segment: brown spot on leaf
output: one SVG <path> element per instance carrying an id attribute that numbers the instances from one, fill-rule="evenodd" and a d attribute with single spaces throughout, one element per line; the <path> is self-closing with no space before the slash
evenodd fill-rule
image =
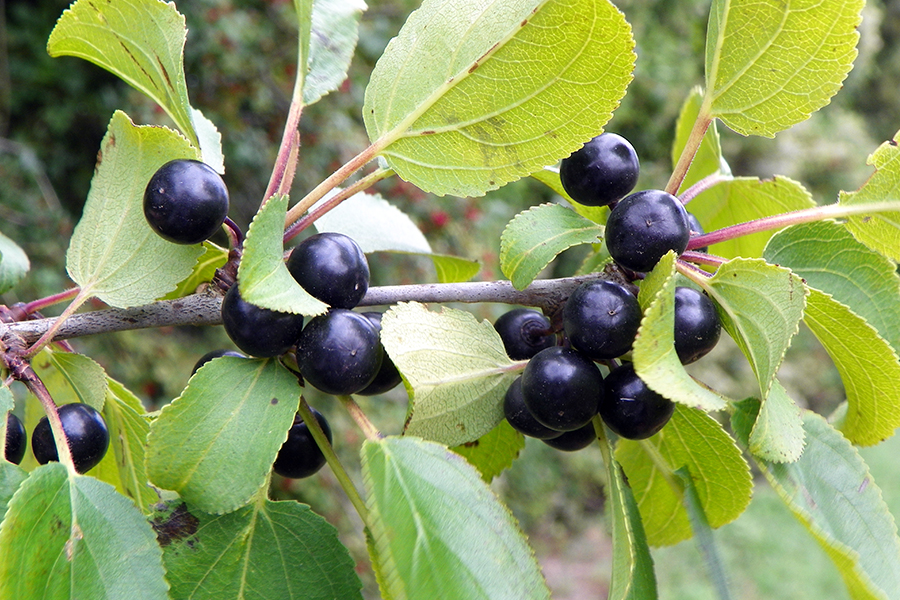
<path id="1" fill-rule="evenodd" d="M 475 448 L 479 446 L 480 442 L 479 440 L 473 440 L 475 441 L 468 442 L 464 444 L 463 443 L 464 447 L 469 448 Z"/>
<path id="2" fill-rule="evenodd" d="M 172 510 L 168 515 L 162 516 L 158 519 L 151 519 L 151 525 L 156 533 L 159 544 L 164 547 L 180 540 L 193 536 L 198 529 L 199 523 L 199 519 L 190 513 L 187 509 L 185 504 L 181 503 Z"/>
<path id="3" fill-rule="evenodd" d="M 271 405 L 276 405 L 280 402 L 279 401 L 278 399 L 273 397 L 270 402 Z"/>

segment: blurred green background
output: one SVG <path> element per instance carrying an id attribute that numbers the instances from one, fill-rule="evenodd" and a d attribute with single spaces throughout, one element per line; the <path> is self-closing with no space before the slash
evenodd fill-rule
<path id="1" fill-rule="evenodd" d="M 166 123 L 165 116 L 151 101 L 99 68 L 75 58 L 50 59 L 45 50 L 48 34 L 69 0 L 0 0 L 0 231 L 17 241 L 32 259 L 32 270 L 20 286 L 2 297 L 5 305 L 46 296 L 72 285 L 64 273 L 67 242 L 87 195 L 99 144 L 114 109 L 124 109 L 136 123 Z M 214 121 L 222 132 L 233 219 L 244 228 L 249 223 L 263 194 L 280 138 L 293 84 L 296 28 L 290 0 L 194 0 L 177 3 L 189 26 L 184 66 L 192 103 Z M 900 2 L 870 1 L 861 28 L 860 56 L 841 93 L 808 121 L 772 139 L 745 138 L 722 130 L 724 152 L 735 175 L 787 175 L 805 183 L 819 202 L 833 202 L 839 190 L 854 190 L 869 177 L 866 156 L 900 128 Z M 519 459 L 494 485 L 530 535 L 556 598 L 604 598 L 609 575 L 609 543 L 603 515 L 603 471 L 598 450 L 563 455 L 531 439 Z M 619 0 L 618 4 L 634 28 L 638 58 L 634 82 L 607 129 L 628 137 L 639 153 L 642 169 L 639 189 L 664 186 L 670 171 L 669 151 L 675 119 L 688 90 L 703 82 L 703 53 L 709 0 Z M 746 514 L 718 534 L 737 598 L 845 598 L 846 593 L 829 561 L 763 484 Z M 301 195 L 368 144 L 359 111 L 369 73 L 386 44 L 418 3 L 407 0 L 371 0 L 361 23 L 358 51 L 344 86 L 303 113 L 301 159 L 293 192 Z M 413 217 L 436 250 L 482 261 L 478 279 L 498 279 L 499 235 L 508 220 L 525 208 L 555 199 L 547 189 L 529 179 L 514 183 L 483 198 L 435 198 L 394 177 L 379 184 L 376 190 Z M 210 349 L 232 346 L 220 327 L 121 333 L 74 341 L 76 349 L 91 356 L 154 408 L 179 395 L 196 359 Z M 827 414 L 844 398 L 840 381 L 828 357 L 809 333 L 802 330 L 779 376 L 802 405 Z M 357 559 L 370 596 L 375 589 L 355 515 L 327 469 L 307 481 L 276 481 L 274 494 L 306 501 L 335 524 Z M 662 598 L 713 598 L 694 544 L 687 542 L 655 551 Z M 735 398 L 753 393 L 755 383 L 738 350 L 727 340 L 692 370 L 700 379 Z M 370 257 L 374 285 L 436 281 L 430 260 L 377 254 Z M 341 456 L 355 469 L 361 435 L 332 399 L 312 394 L 310 401 L 330 417 Z M 406 410 L 406 393 L 396 390 L 382 397 L 360 399 L 360 404 L 385 433 L 399 433 Z M 900 510 L 900 479 L 892 465 L 899 442 L 891 441 L 865 453 L 890 505 Z M 546 275 L 568 275 L 579 265 L 585 250 L 573 249 L 556 260 Z M 505 307 L 481 305 L 466 307 L 480 318 L 495 319 Z"/>

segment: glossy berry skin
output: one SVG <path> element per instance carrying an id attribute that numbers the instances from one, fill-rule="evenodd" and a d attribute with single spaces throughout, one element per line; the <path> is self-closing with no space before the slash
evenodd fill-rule
<path id="1" fill-rule="evenodd" d="M 402 380 L 401 376 L 395 365 L 386 352 L 383 352 L 383 356 L 381 366 L 372 382 L 356 394 L 370 396 L 384 393 L 396 387 Z M 373 324 L 380 336 L 382 313 L 377 312 L 364 312 L 363 315 Z"/>
<path id="2" fill-rule="evenodd" d="M 158 169 L 148 183 L 144 194 L 143 207 L 146 220 L 154 231 L 168 241 L 179 244 L 196 244 L 204 241 L 218 231 L 227 215 L 229 207 L 229 194 L 222 177 L 206 164 L 195 160 L 177 159 L 168 162 Z"/>
<path id="3" fill-rule="evenodd" d="M 514 429 L 527 436 L 539 439 L 548 439 L 560 436 L 562 433 L 544 426 L 535 419 L 525 404 L 521 383 L 522 377 L 520 376 L 515 379 L 506 392 L 504 400 L 504 415 L 508 422 Z"/>
<path id="4" fill-rule="evenodd" d="M 274 311 L 258 307 L 243 300 L 237 285 L 233 285 L 226 294 L 222 302 L 221 313 L 225 331 L 239 349 L 250 356 L 261 357 L 274 357 L 285 353 L 294 345 L 303 327 L 303 316 Z"/>
<path id="5" fill-rule="evenodd" d="M 203 355 L 195 364 L 191 373 L 192 376 L 204 365 L 208 362 L 216 358 L 226 356 L 242 358 L 247 358 L 246 355 L 236 351 L 223 349 L 211 351 Z"/>
<path id="6" fill-rule="evenodd" d="M 721 334 L 721 322 L 713 302 L 704 294 L 692 288 L 684 287 L 677 287 L 675 291 L 674 312 L 674 344 L 676 352 L 682 364 L 689 364 L 704 356 L 714 348 L 718 342 Z"/>
<path id="7" fill-rule="evenodd" d="M 689 212 L 687 212 L 689 227 L 692 233 L 690 237 L 694 237 L 694 235 L 701 235 L 705 233 L 705 231 L 696 216 Z M 709 246 L 703 246 L 705 247 L 695 248 L 693 251 L 705 253 L 708 252 Z"/>
<path id="8" fill-rule="evenodd" d="M 668 422 L 674 411 L 674 403 L 651 390 L 636 374 L 631 363 L 626 363 L 610 372 L 604 381 L 605 395 L 599 406 L 599 414 L 609 428 L 624 439 L 638 440 L 648 438 L 655 434 Z"/>
<path id="9" fill-rule="evenodd" d="M 551 429 L 562 432 L 575 430 L 587 424 L 596 413 L 603 394 L 603 378 L 596 366 L 588 357 L 572 349 L 561 347 L 553 347 L 541 351 L 530 360 L 522 375 L 522 390 L 526 407 L 538 422 Z"/>
<path id="10" fill-rule="evenodd" d="M 297 345 L 297 362 L 304 380 L 321 391 L 336 395 L 347 395 L 356 393 L 365 388 L 373 381 L 380 368 L 384 354 L 377 330 L 368 318 L 359 313 L 344 309 L 331 309 L 326 314 L 312 318 L 300 335 Z"/>
<path id="11" fill-rule="evenodd" d="M 273 471 L 283 477 L 299 479 L 311 476 L 320 470 L 326 462 L 324 455 L 316 443 L 307 426 L 303 421 L 299 414 L 296 414 L 286 440 L 279 451 L 273 466 Z M 312 412 L 330 443 L 333 439 L 330 427 L 324 416 L 316 410 L 311 408 Z"/>
<path id="12" fill-rule="evenodd" d="M 586 425 L 573 431 L 563 433 L 559 436 L 551 439 L 546 439 L 542 441 L 552 447 L 559 450 L 571 452 L 580 450 L 587 447 L 597 440 L 597 436 L 591 421 Z"/>
<path id="13" fill-rule="evenodd" d="M 551 331 L 549 319 L 536 309 L 518 308 L 509 311 L 500 316 L 494 323 L 494 327 L 500 336 L 508 356 L 513 360 L 528 360 L 541 350 L 556 345 L 556 337 Z"/>
<path id="14" fill-rule="evenodd" d="M 25 455 L 27 444 L 27 436 L 25 428 L 22 422 L 17 416 L 10 412 L 7 416 L 5 443 L 5 459 L 11 463 L 16 464 L 20 464 Z"/>
<path id="15" fill-rule="evenodd" d="M 351 237 L 338 233 L 326 232 L 310 236 L 293 249 L 287 262 L 287 268 L 295 280 L 312 296 L 326 303 L 331 307 L 350 309 L 356 306 L 365 294 L 368 288 L 370 273 L 366 257 L 359 246 Z"/>
<path id="16" fill-rule="evenodd" d="M 679 255 L 684 252 L 690 238 L 690 229 L 686 211 L 678 198 L 660 190 L 646 190 L 631 195 L 619 202 L 609 215 L 606 227 L 606 245 L 611 256 L 619 265 L 638 272 L 649 272 L 668 251 L 673 250 Z"/>
<path id="17" fill-rule="evenodd" d="M 635 187 L 639 173 L 639 163 L 637 155 L 633 147 L 625 138 L 613 133 L 604 133 L 589 141 L 584 146 L 562 161 L 560 167 L 560 180 L 567 194 L 578 203 L 589 206 L 606 206 L 623 198 Z"/>
<path id="18" fill-rule="evenodd" d="M 101 414 L 88 404 L 74 403 L 60 406 L 58 410 L 63 430 L 66 436 L 76 471 L 84 474 L 99 463 L 106 454 L 110 440 L 107 426 Z M 46 415 L 36 425 L 32 434 L 32 448 L 34 456 L 40 464 L 59 460 L 54 437 Z"/>
<path id="19" fill-rule="evenodd" d="M 622 286 L 610 281 L 596 280 L 583 283 L 569 296 L 563 311 L 564 328 L 572 346 L 593 360 L 611 359 L 622 355 L 630 350 L 640 325 L 642 312 L 635 296 Z"/>

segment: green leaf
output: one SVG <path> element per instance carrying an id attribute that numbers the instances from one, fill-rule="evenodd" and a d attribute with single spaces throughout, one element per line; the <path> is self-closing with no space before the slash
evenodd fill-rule
<path id="1" fill-rule="evenodd" d="M 679 190 L 679 194 L 705 177 L 720 172 L 724 175 L 730 176 L 731 172 L 722 155 L 720 140 L 716 122 L 712 121 L 706 132 Z M 703 93 L 701 87 L 695 87 L 691 91 L 684 103 L 676 123 L 675 137 L 672 148 L 671 157 L 673 167 L 676 165 L 687 143 L 695 122 L 699 117 Z M 694 212 L 693 205 L 690 212 Z"/>
<path id="2" fill-rule="evenodd" d="M 14 397 L 6 381 L 0 381 L 0 413 L 4 414 L 12 410 L 15 405 Z M 5 427 L 5 420 L 0 425 L 0 427 Z"/>
<path id="3" fill-rule="evenodd" d="M 864 0 L 842 0 L 825 4 L 812 4 L 806 0 L 716 0 L 711 10 L 706 45 L 706 107 L 710 116 L 719 118 L 730 128 L 743 135 L 757 135 L 769 137 L 802 121 L 827 104 L 840 89 L 857 55 L 856 47 Z"/>
<path id="4" fill-rule="evenodd" d="M 692 531 L 682 498 L 677 495 L 666 480 L 677 469 L 687 467 L 711 526 L 717 528 L 732 521 L 742 514 L 750 502 L 752 482 L 749 466 L 732 439 L 717 421 L 704 412 L 677 404 L 672 419 L 660 432 L 649 439 L 640 442 L 622 439 L 617 443 L 616 458 L 624 470 L 639 507 L 649 544 L 654 546 L 671 545 L 691 537 Z M 670 474 L 661 473 L 648 451 L 657 454 L 669 468 Z"/>
<path id="5" fill-rule="evenodd" d="M 436 270 L 439 283 L 449 283 L 464 282 L 469 280 L 477 274 L 481 267 L 480 262 L 452 256 L 436 254 L 432 254 L 431 257 Z"/>
<path id="6" fill-rule="evenodd" d="M 221 141 L 221 135 L 213 122 L 203 115 L 200 110 L 191 107 L 190 112 L 192 123 L 197 139 L 203 162 L 213 168 L 218 174 L 225 174 L 224 158 Z"/>
<path id="7" fill-rule="evenodd" d="M 116 493 L 111 486 L 94 478 L 70 473 L 60 463 L 51 463 L 34 470 L 12 498 L 6 517 L 0 526 L 0 551 L 5 559 L 0 562 L 0 598 L 14 598 L 128 600 L 168 600 L 162 560 L 162 554 L 151 527 L 131 501 Z"/>
<path id="8" fill-rule="evenodd" d="M 900 150 L 897 145 L 900 140 L 900 131 L 892 141 L 883 143 L 873 154 L 868 157 L 867 164 L 874 166 L 876 171 L 857 192 L 841 192 L 839 200 L 841 205 L 854 206 L 877 202 L 894 201 L 900 193 Z M 894 212 L 881 212 L 852 215 L 847 218 L 846 227 L 860 242 L 896 262 L 900 260 L 900 203 L 898 203 L 898 210 Z"/>
<path id="9" fill-rule="evenodd" d="M 604 461 L 607 467 L 607 480 L 606 495 L 612 535 L 612 569 L 608 596 L 608 600 L 655 600 L 657 596 L 656 582 L 653 564 L 638 507 L 631 489 L 625 479 L 620 465 L 612 457 L 613 449 L 608 437 L 600 442 L 607 445 L 608 451 L 604 453 Z"/>
<path id="10" fill-rule="evenodd" d="M 5 516 L 10 500 L 18 488 L 28 476 L 27 472 L 19 466 L 4 460 L 0 460 L 0 523 Z"/>
<path id="11" fill-rule="evenodd" d="M 749 361 L 756 375 L 762 397 L 766 396 L 792 338 L 796 332 L 806 303 L 807 290 L 802 280 L 788 269 L 768 264 L 760 259 L 734 259 L 721 266 L 703 287 L 715 302 L 724 327 L 740 348 Z"/>
<path id="12" fill-rule="evenodd" d="M 412 403 L 405 432 L 453 446 L 473 441 L 488 433 L 503 419 L 503 398 L 518 370 L 506 354 L 502 341 L 493 326 L 486 321 L 478 322 L 471 313 L 444 307 L 438 314 L 417 303 L 399 303 L 383 315 L 381 338 L 384 347 L 402 375 Z"/>
<path id="13" fill-rule="evenodd" d="M 855 448 L 822 418 L 807 410 L 802 417 L 807 441 L 805 451 L 798 461 L 788 464 L 775 464 L 759 460 L 755 461 L 770 484 L 794 515 L 809 531 L 833 561 L 854 599 L 894 598 L 900 587 L 900 543 L 895 522 L 883 500 L 881 491 L 872 479 L 867 467 Z M 758 401 L 750 400 L 738 404 L 732 423 L 736 433 L 745 443 L 758 406 Z"/>
<path id="14" fill-rule="evenodd" d="M 363 0 L 343 0 L 339 2 L 318 0 L 312 2 L 311 29 L 307 51 L 303 53 L 307 58 L 307 70 L 303 83 L 303 101 L 305 105 L 313 104 L 326 94 L 337 89 L 345 79 L 357 43 L 359 22 L 362 13 L 367 7 Z"/>
<path id="15" fill-rule="evenodd" d="M 659 262 L 641 284 L 638 300 L 644 312 L 641 325 L 632 348 L 632 358 L 636 373 L 651 389 L 673 401 L 705 410 L 720 410 L 725 408 L 727 402 L 724 397 L 693 379 L 684 369 L 674 347 L 674 295 L 676 286 L 675 255 L 671 250 Z"/>
<path id="16" fill-rule="evenodd" d="M 150 428 L 146 461 L 149 478 L 159 488 L 176 491 L 187 502 L 203 511 L 219 514 L 232 511 L 246 503 L 266 481 L 278 451 L 286 438 L 296 412 L 301 392 L 296 376 L 274 360 L 246 359 L 231 357 L 222 357 L 203 365 L 191 379 L 182 394 L 163 409 Z"/>
<path id="17" fill-rule="evenodd" d="M 426 0 L 410 17 L 379 59 L 367 88 L 363 112 L 369 138 L 399 176 L 425 190 L 441 195 L 477 196 L 553 164 L 602 131 L 630 84 L 635 59 L 631 29 L 621 12 L 606 0 L 498 0 L 486 3 L 479 0 Z"/>
<path id="18" fill-rule="evenodd" d="M 22 278 L 26 275 L 30 268 L 30 263 L 26 254 L 16 243 L 6 236 L 0 233 L 0 293 L 4 293 L 15 287 Z"/>
<path id="19" fill-rule="evenodd" d="M 35 371 L 42 380 L 56 403 L 61 404 L 76 402 L 88 404 L 99 411 L 103 409 L 107 391 L 107 377 L 103 368 L 89 357 L 79 354 L 52 349 L 47 347 L 31 361 Z"/>
<path id="20" fill-rule="evenodd" d="M 721 182 L 700 194 L 689 203 L 688 207 L 708 231 L 714 230 L 764 217 L 791 211 L 815 207 L 815 203 L 808 191 L 801 184 L 782 176 L 778 176 L 773 179 L 739 178 Z M 725 258 L 754 258 L 762 256 L 763 250 L 773 231 L 766 231 L 740 237 L 712 245 L 709 251 Z"/>
<path id="21" fill-rule="evenodd" d="M 758 419 L 749 440 L 749 449 L 756 456 L 774 462 L 792 462 L 798 459 L 803 451 L 805 435 L 802 426 L 800 409 L 777 379 L 775 379 L 759 413 Z"/>
<path id="22" fill-rule="evenodd" d="M 120 493 L 132 499 L 142 512 L 147 513 L 151 505 L 159 500 L 159 495 L 149 484 L 145 460 L 147 439 L 150 424 L 140 400 L 116 380 L 108 379 L 109 388 L 103 410 L 103 416 L 110 430 L 110 448 L 101 463 L 91 471 L 92 475 L 115 486 Z"/>
<path id="23" fill-rule="evenodd" d="M 418 439 L 389 437 L 378 441 L 366 441 L 361 450 L 364 482 L 369 513 L 370 553 L 384 596 L 395 599 L 462 598 L 469 600 L 507 598 L 521 600 L 551 597 L 533 554 L 512 515 L 481 479 L 478 472 L 462 458 L 440 445 Z"/>
<path id="24" fill-rule="evenodd" d="M 565 207 L 555 204 L 543 204 L 518 214 L 508 223 L 501 236 L 500 261 L 502 271 L 510 280 L 515 288 L 520 290 L 526 288 L 551 261 L 561 252 L 575 245 L 601 242 L 604 228 Z"/>
<path id="25" fill-rule="evenodd" d="M 566 192 L 562 185 L 558 167 L 544 167 L 544 168 L 531 174 L 531 177 L 541 182 L 567 201 L 575 212 L 589 220 L 601 225 L 605 225 L 609 211 L 608 207 L 603 206 L 599 207 L 594 207 L 583 205 L 573 200 Z"/>
<path id="26" fill-rule="evenodd" d="M 361 598 L 359 581 L 351 557 L 339 540 L 335 529 L 307 506 L 294 502 L 275 502 L 262 499 L 231 513 L 217 516 L 196 511 L 188 512 L 180 501 L 166 513 L 155 515 L 153 522 L 154 528 L 163 533 L 164 558 L 173 598 L 239 598 L 243 600 L 324 600 Z"/>
<path id="27" fill-rule="evenodd" d="M 190 274 L 202 250 L 199 245 L 178 245 L 164 240 L 149 227 L 143 213 L 143 195 L 147 182 L 160 166 L 174 158 L 199 158 L 197 151 L 183 138 L 174 131 L 161 127 L 135 126 L 123 112 L 117 111 L 113 116 L 102 144 L 97 166 L 82 217 L 74 231 L 66 257 L 69 276 L 82 287 L 82 296 L 93 295 L 116 307 L 128 307 L 146 304 L 170 292 Z"/>
<path id="28" fill-rule="evenodd" d="M 805 321 L 830 355 L 841 376 L 846 392 L 848 405 L 846 416 L 840 430 L 851 442 L 861 445 L 874 445 L 890 437 L 900 425 L 900 408 L 896 401 L 900 394 L 900 363 L 896 353 L 874 329 L 850 309 L 827 294 L 818 290 L 811 290 L 805 314 Z"/>
<path id="29" fill-rule="evenodd" d="M 475 441 L 454 447 L 453 451 L 462 456 L 479 471 L 485 482 L 489 483 L 506 469 L 510 467 L 525 445 L 525 439 L 523 435 L 511 427 L 508 422 L 504 419 L 492 430 Z"/>
<path id="30" fill-rule="evenodd" d="M 178 284 L 173 292 L 166 295 L 163 299 L 177 299 L 195 293 L 200 285 L 212 281 L 217 269 L 225 265 L 228 258 L 228 250 L 218 246 L 206 240 L 202 245 L 204 252 L 197 261 L 190 275 Z"/>
<path id="31" fill-rule="evenodd" d="M 253 219 L 245 240 L 243 253 L 238 272 L 241 296 L 245 301 L 260 307 L 281 312 L 313 316 L 324 313 L 329 306 L 308 294 L 292 277 L 285 264 L 283 257 L 283 236 L 288 200 L 286 195 L 272 196 Z"/>
<path id="32" fill-rule="evenodd" d="M 150 0 L 118 0 L 114 3 L 99 3 L 88 0 L 77 0 L 59 19 L 48 40 L 47 51 L 52 56 L 74 56 L 89 61 L 114 74 L 158 103 L 172 119 L 184 135 L 196 142 L 183 66 L 183 50 L 186 37 L 185 19 L 177 10 L 174 3 Z"/>
<path id="33" fill-rule="evenodd" d="M 751 438 L 751 451 L 769 460 L 780 461 L 795 461 L 803 450 L 803 439 L 799 410 L 781 385 L 774 378 L 793 336 L 797 331 L 806 303 L 807 289 L 800 278 L 787 269 L 769 264 L 760 259 L 734 259 L 720 267 L 704 288 L 715 302 L 724 328 L 735 341 L 747 358 L 757 378 L 761 396 L 765 399 L 758 423 Z"/>
<path id="34" fill-rule="evenodd" d="M 823 291 L 867 321 L 896 349 L 900 349 L 900 280 L 894 263 L 858 242 L 844 227 L 830 220 L 798 225 L 782 230 L 772 237 L 765 250 L 764 256 L 769 263 L 785 266 L 804 279 L 809 287 Z"/>

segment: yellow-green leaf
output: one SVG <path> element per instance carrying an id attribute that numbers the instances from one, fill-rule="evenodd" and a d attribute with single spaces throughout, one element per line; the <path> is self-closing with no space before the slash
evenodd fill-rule
<path id="1" fill-rule="evenodd" d="M 602 131 L 630 84 L 635 59 L 631 29 L 621 12 L 607 0 L 454 0 L 427 0 L 412 13 L 396 38 L 391 41 L 373 71 L 367 90 L 363 113 L 369 137 L 399 176 L 424 189 L 441 195 L 478 196 L 556 162 Z"/>

